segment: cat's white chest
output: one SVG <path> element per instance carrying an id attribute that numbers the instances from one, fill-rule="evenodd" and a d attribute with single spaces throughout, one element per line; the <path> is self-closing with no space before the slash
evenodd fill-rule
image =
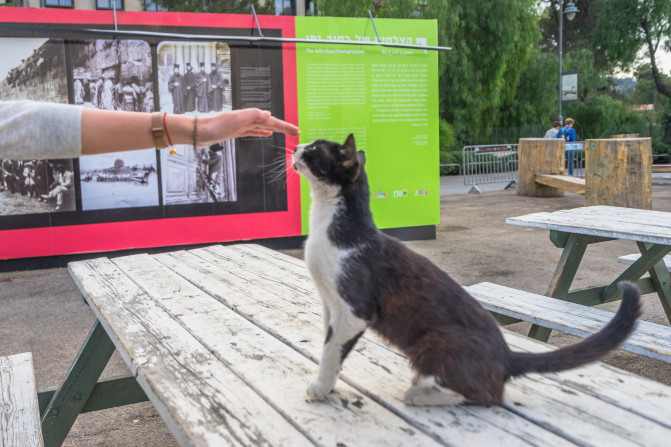
<path id="1" fill-rule="evenodd" d="M 322 295 L 326 298 L 335 298 L 339 296 L 337 292 L 336 278 L 341 270 L 342 261 L 349 254 L 349 250 L 343 250 L 334 245 L 328 235 L 328 229 L 332 222 L 335 215 L 338 211 L 339 201 L 335 199 L 314 202 L 311 208 L 310 219 L 310 233 L 305 245 L 305 259 L 312 277 Z"/>

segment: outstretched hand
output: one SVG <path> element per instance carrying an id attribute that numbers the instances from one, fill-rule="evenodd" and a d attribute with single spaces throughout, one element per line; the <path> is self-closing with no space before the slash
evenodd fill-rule
<path id="1" fill-rule="evenodd" d="M 267 137 L 276 132 L 284 133 L 291 136 L 299 136 L 300 130 L 294 125 L 279 119 L 273 117 L 269 111 L 265 111 L 255 108 L 242 109 L 224 112 L 214 116 L 199 119 L 198 144 L 207 145 L 235 138 L 249 136 Z"/>

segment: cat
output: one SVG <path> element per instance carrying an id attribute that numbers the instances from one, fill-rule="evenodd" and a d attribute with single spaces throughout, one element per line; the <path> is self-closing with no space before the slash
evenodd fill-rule
<path id="1" fill-rule="evenodd" d="M 305 260 L 323 303 L 325 340 L 317 377 L 308 384 L 307 395 L 321 400 L 333 390 L 343 362 L 365 330 L 370 327 L 407 355 L 416 376 L 404 397 L 407 405 L 446 405 L 464 402 L 486 406 L 502 405 L 504 383 L 510 378 L 533 372 L 554 372 L 577 367 L 596 360 L 620 345 L 632 331 L 640 311 L 640 293 L 634 284 L 621 282 L 622 303 L 614 318 L 599 332 L 577 344 L 545 353 L 535 354 L 514 352 L 509 349 L 494 318 L 454 280 L 430 261 L 377 229 L 372 218 L 364 152 L 356 150 L 354 136 L 350 134 L 344 144 L 321 140 L 296 146 L 292 156 L 294 170 L 308 179 L 311 188 L 310 233 L 305 245 Z"/>

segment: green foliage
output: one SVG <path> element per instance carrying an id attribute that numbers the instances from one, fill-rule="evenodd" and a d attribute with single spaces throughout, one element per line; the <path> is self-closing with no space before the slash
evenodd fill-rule
<path id="1" fill-rule="evenodd" d="M 268 1 L 262 3 L 258 0 L 156 0 L 157 4 L 172 12 L 196 12 L 240 14 L 249 14 L 251 11 L 250 5 L 253 5 L 257 14 L 264 14 L 275 15 L 274 2 Z"/>
<path id="2" fill-rule="evenodd" d="M 515 97 L 521 74 L 526 67 L 532 50 L 532 46 L 539 36 L 537 29 L 537 13 L 534 0 L 501 0 L 494 2 L 483 0 L 450 0 L 439 26 L 439 42 L 453 47 L 453 51 L 445 55 L 440 80 L 441 115 L 459 130 L 467 130 L 471 133 L 479 133 L 481 129 L 490 129 L 499 120 L 501 108 L 510 105 Z M 439 10 L 440 2 L 430 2 L 426 14 Z"/>
<path id="3" fill-rule="evenodd" d="M 456 140 L 454 130 L 452 126 L 444 120 L 441 119 L 439 122 L 439 145 L 441 152 L 442 150 L 449 151 L 455 147 Z"/>
<path id="4" fill-rule="evenodd" d="M 439 122 L 439 142 L 440 164 L 461 164 L 462 160 L 462 156 L 461 147 L 457 145 L 456 139 L 453 127 L 442 118 Z M 451 166 L 453 167 L 441 167 L 440 169 L 441 175 L 455 174 L 459 173 L 459 168 Z"/>
<path id="5" fill-rule="evenodd" d="M 317 0 L 316 6 L 320 14 L 324 16 L 343 17 L 368 17 L 368 10 L 370 10 L 374 17 L 387 18 L 412 18 L 420 6 L 415 0 L 380 0 L 376 1 L 364 0 Z"/>
<path id="6" fill-rule="evenodd" d="M 604 2 L 602 13 L 597 21 L 593 36 L 593 45 L 606 53 L 606 57 L 611 63 L 624 68 L 630 68 L 637 58 L 637 54 L 641 48 L 647 48 L 648 38 L 655 52 L 659 44 L 671 38 L 671 28 L 669 24 L 671 17 L 671 3 L 667 0 L 609 0 Z"/>
<path id="7" fill-rule="evenodd" d="M 515 97 L 511 104 L 503 108 L 500 121 L 501 127 L 509 127 L 516 126 L 522 123 L 543 123 L 545 130 L 551 127 L 552 121 L 556 119 L 558 112 L 557 73 L 558 59 L 557 54 L 542 52 L 539 47 L 535 47 L 532 51 L 529 62 L 521 74 Z M 535 136 L 542 136 L 543 132 Z"/>

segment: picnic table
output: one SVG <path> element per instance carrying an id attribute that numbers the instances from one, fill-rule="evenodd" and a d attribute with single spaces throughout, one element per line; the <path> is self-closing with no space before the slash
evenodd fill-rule
<path id="1" fill-rule="evenodd" d="M 639 209 L 608 206 L 592 206 L 559 211 L 535 213 L 506 219 L 507 224 L 546 229 L 550 231 L 550 239 L 555 246 L 564 249 L 545 295 L 580 304 L 590 306 L 621 299 L 617 286 L 618 281 L 628 280 L 636 283 L 643 294 L 656 292 L 671 323 L 671 277 L 663 259 L 671 250 L 671 213 Z M 570 288 L 582 259 L 588 245 L 617 239 L 634 241 L 641 254 L 624 272 L 607 285 L 572 291 Z M 528 335 L 546 342 L 550 334 L 549 329 L 534 325 Z M 642 277 L 647 271 L 650 276 Z"/>
<path id="2" fill-rule="evenodd" d="M 309 379 L 316 374 L 323 341 L 322 305 L 303 261 L 256 245 L 214 246 L 160 254 L 98 259 L 69 263 L 70 272 L 98 319 L 59 389 L 41 398 L 43 432 L 46 446 L 59 445 L 79 413 L 149 399 L 181 446 L 301 446 L 305 445 L 344 446 L 533 446 L 663 446 L 671 436 L 671 387 L 598 363 L 557 374 L 531 375 L 508 382 L 503 406 L 411 407 L 402 402 L 413 375 L 406 358 L 368 331 L 360 340 L 346 361 L 335 391 L 323 402 L 308 401 L 305 391 Z M 99 382 L 99 375 L 115 348 L 127 364 L 132 375 Z M 538 352 L 552 349 L 550 345 L 504 330 L 505 339 L 515 351 Z"/>

